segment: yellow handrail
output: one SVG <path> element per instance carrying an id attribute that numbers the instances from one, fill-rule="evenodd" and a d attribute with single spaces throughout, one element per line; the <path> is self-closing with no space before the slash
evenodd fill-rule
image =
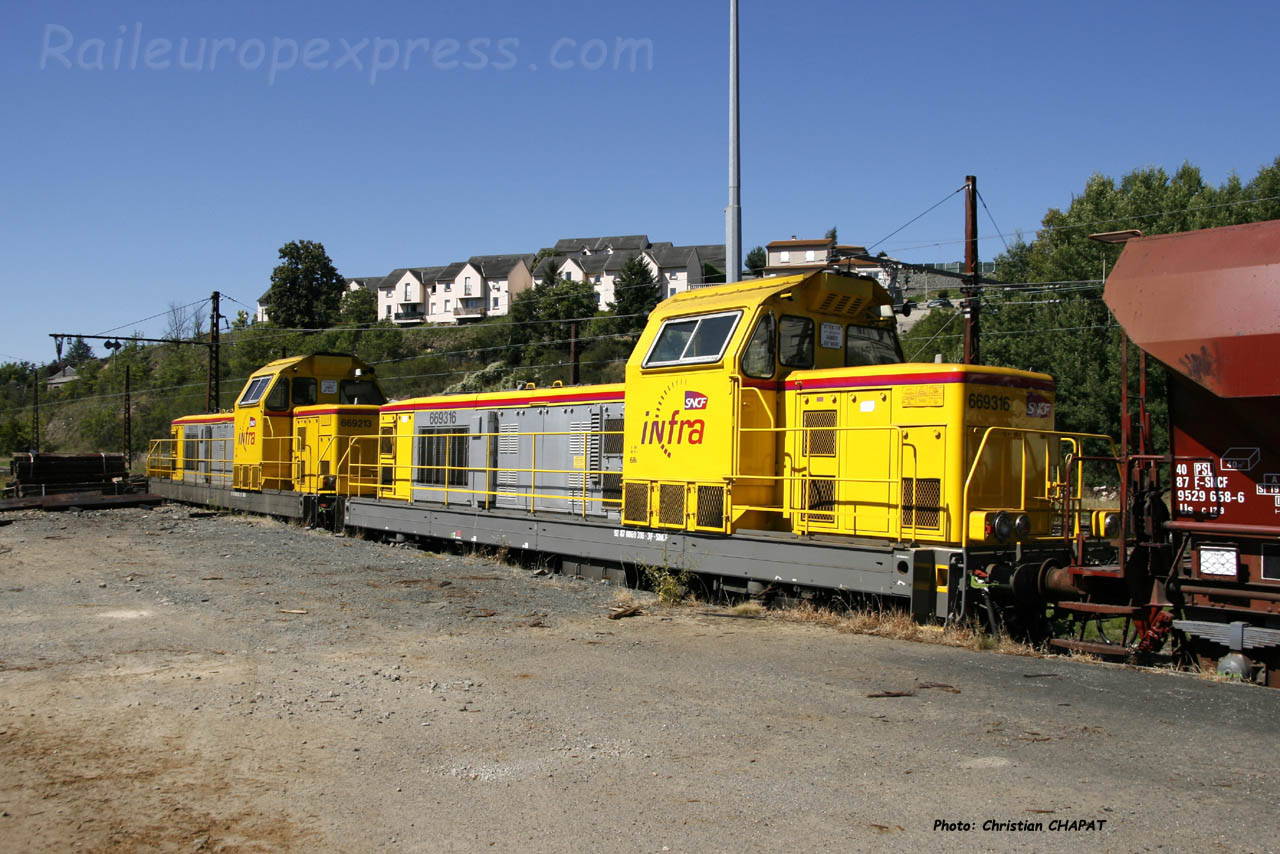
<path id="1" fill-rule="evenodd" d="M 991 436 L 999 432 L 1019 434 L 1023 445 L 1020 493 L 1020 510 L 1025 510 L 1027 505 L 1026 486 L 1026 440 L 1029 435 L 1043 436 L 1046 440 L 1045 449 L 1045 501 L 1057 500 L 1051 495 L 1052 487 L 1060 485 L 1057 481 L 1049 481 L 1051 459 L 1048 443 L 1053 438 L 1069 443 L 1077 452 L 1083 441 L 1104 440 L 1110 445 L 1112 456 L 1116 456 L 1115 440 L 1104 434 L 1097 434 L 1002 426 L 992 426 L 985 429 L 965 478 L 961 506 L 961 547 L 967 547 L 969 540 L 970 497 L 974 479 Z M 1083 479 L 1082 475 L 1077 480 L 1077 492 L 1082 491 Z"/>

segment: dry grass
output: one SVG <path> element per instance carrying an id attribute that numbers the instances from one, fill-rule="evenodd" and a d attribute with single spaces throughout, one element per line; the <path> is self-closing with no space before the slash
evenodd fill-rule
<path id="1" fill-rule="evenodd" d="M 673 606 L 685 601 L 689 593 L 690 582 L 693 576 L 689 571 L 673 569 L 667 566 L 639 564 L 641 572 L 662 605 Z"/>
<path id="2" fill-rule="evenodd" d="M 729 611 L 736 616 L 758 616 L 764 614 L 766 610 L 761 602 L 751 600 L 747 600 L 734 605 Z"/>
<path id="3" fill-rule="evenodd" d="M 895 609 L 875 609 L 865 608 L 841 611 L 815 607 L 806 603 L 799 606 L 769 613 L 774 618 L 790 622 L 817 624 L 842 632 L 979 650 L 987 650 L 1005 654 L 1040 658 L 1041 654 L 1031 645 L 1002 636 L 992 636 L 971 625 L 954 625 L 942 626 L 916 623 L 908 612 Z"/>
<path id="4" fill-rule="evenodd" d="M 628 608 L 640 604 L 632 590 L 628 588 L 621 588 L 614 591 L 611 598 L 612 606 L 620 608 Z"/>

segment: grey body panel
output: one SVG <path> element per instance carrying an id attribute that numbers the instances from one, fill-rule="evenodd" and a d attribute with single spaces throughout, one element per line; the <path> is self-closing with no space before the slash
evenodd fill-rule
<path id="1" fill-rule="evenodd" d="M 297 519 L 303 518 L 303 497 L 298 493 L 274 490 L 255 492 L 240 491 L 215 484 L 177 482 L 165 479 L 154 478 L 149 481 L 148 490 L 169 500 L 254 513 Z"/>
<path id="2" fill-rule="evenodd" d="M 622 463 L 622 436 L 602 436 L 600 432 L 615 424 L 620 432 L 623 407 L 621 402 L 598 403 L 548 404 L 525 407 L 440 409 L 417 412 L 414 417 L 413 500 L 415 504 L 502 508 L 525 511 L 570 513 L 590 518 L 617 519 L 620 507 L 603 499 L 620 499 Z M 442 470 L 446 456 L 449 466 L 465 467 L 466 472 Z"/>
<path id="3" fill-rule="evenodd" d="M 234 423 L 229 421 L 209 424 L 185 424 L 181 426 L 184 458 L 183 481 L 189 483 L 230 483 L 232 472 L 232 441 L 234 434 Z"/>
<path id="4" fill-rule="evenodd" d="M 879 546 L 816 542 L 785 534 L 764 533 L 725 535 L 623 528 L 615 522 L 568 515 L 501 510 L 478 511 L 455 507 L 383 501 L 371 498 L 351 498 L 346 503 L 345 522 L 352 527 L 563 555 L 574 561 L 661 566 L 734 578 L 906 597 L 911 595 L 911 577 L 895 571 L 892 544 Z"/>

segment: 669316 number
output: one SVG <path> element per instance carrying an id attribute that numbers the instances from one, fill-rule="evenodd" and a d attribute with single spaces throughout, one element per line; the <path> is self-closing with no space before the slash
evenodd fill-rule
<path id="1" fill-rule="evenodd" d="M 1003 412 L 1008 412 L 1011 408 L 1011 397 L 1000 395 L 971 392 L 968 396 L 968 408 L 973 409 Z"/>

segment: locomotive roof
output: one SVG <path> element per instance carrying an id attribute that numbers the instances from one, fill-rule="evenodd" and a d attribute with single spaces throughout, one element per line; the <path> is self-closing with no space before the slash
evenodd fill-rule
<path id="1" fill-rule="evenodd" d="M 875 279 L 859 276 L 847 276 L 825 271 L 760 279 L 693 289 L 676 294 L 659 305 L 655 312 L 670 315 L 737 308 L 747 304 L 756 305 L 780 294 L 800 289 L 844 289 L 855 283 L 855 287 L 865 288 L 868 301 L 871 305 L 887 305 L 892 303 L 890 295 Z"/>
<path id="2" fill-rule="evenodd" d="M 360 368 L 367 373 L 374 371 L 364 361 L 350 354 L 330 352 L 320 352 L 299 356 L 288 357 L 270 362 L 253 372 L 252 376 L 259 376 L 265 373 L 277 373 L 287 368 L 295 366 L 313 358 L 337 358 L 350 359 L 354 368 Z"/>
<path id="3" fill-rule="evenodd" d="M 545 404 L 596 403 L 623 399 L 625 390 L 624 383 L 594 385 L 549 387 L 422 397 L 389 402 L 383 406 L 383 412 L 398 412 L 428 409 L 442 410 L 493 407 L 525 407 Z"/>

